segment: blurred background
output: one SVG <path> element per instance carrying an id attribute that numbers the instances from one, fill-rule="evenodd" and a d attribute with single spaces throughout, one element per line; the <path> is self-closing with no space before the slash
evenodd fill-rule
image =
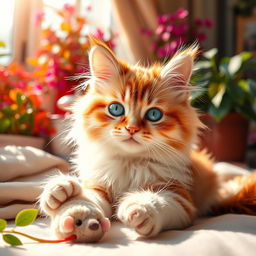
<path id="1" fill-rule="evenodd" d="M 191 83 L 202 88 L 192 93 L 191 103 L 202 115 L 202 120 L 209 127 L 198 148 L 207 147 L 218 161 L 228 161 L 244 163 L 255 168 L 256 130 L 255 126 L 256 116 L 255 109 L 256 87 L 256 63 L 255 59 L 256 47 L 256 0 L 178 0 L 32 0 L 1 0 L 0 17 L 0 145 L 15 144 L 23 139 L 11 136 L 26 136 L 22 145 L 27 145 L 29 136 L 41 140 L 39 147 L 61 156 L 69 155 L 71 148 L 65 148 L 59 139 L 65 129 L 63 121 L 68 113 L 66 109 L 75 93 L 74 87 L 85 79 L 80 75 L 88 71 L 88 36 L 92 35 L 104 41 L 119 57 L 132 64 L 139 62 L 143 65 L 148 65 L 153 62 L 166 62 L 179 47 L 199 42 L 201 51 Z M 76 76 L 75 80 L 69 78 Z"/>

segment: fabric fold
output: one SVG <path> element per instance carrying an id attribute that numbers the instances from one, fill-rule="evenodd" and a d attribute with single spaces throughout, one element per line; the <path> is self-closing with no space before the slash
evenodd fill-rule
<path id="1" fill-rule="evenodd" d="M 36 203 L 43 189 L 43 184 L 48 180 L 50 176 L 56 175 L 60 173 L 68 173 L 70 166 L 65 160 L 38 149 L 32 147 L 10 146 L 6 146 L 4 147 L 0 147 L 0 218 L 10 219 L 15 217 L 18 212 L 23 209 L 34 208 L 38 207 L 37 203 Z"/>

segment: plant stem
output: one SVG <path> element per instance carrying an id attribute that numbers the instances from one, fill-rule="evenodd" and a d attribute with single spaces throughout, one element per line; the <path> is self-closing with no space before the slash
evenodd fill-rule
<path id="1" fill-rule="evenodd" d="M 48 240 L 35 237 L 29 235 L 24 233 L 13 230 L 9 231 L 0 231 L 0 233 L 12 234 L 16 234 L 21 235 L 28 238 L 32 240 L 34 240 L 41 243 L 55 243 L 71 241 L 77 238 L 75 237 L 77 236 L 73 235 L 68 237 L 64 239 L 58 240 Z"/>

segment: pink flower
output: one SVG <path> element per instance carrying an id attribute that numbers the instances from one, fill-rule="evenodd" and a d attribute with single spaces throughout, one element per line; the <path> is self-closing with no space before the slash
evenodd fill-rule
<path id="1" fill-rule="evenodd" d="M 168 25 L 167 27 L 166 25 L 166 31 L 168 32 L 172 32 L 173 30 L 173 26 L 172 25 Z"/>
<path id="2" fill-rule="evenodd" d="M 159 25 L 156 30 L 155 33 L 158 35 L 163 33 L 165 29 L 165 26 L 161 25 Z"/>
<path id="3" fill-rule="evenodd" d="M 101 40 L 104 40 L 104 33 L 101 29 L 97 28 L 94 33 L 93 35 L 97 38 Z"/>
<path id="4" fill-rule="evenodd" d="M 116 46 L 116 44 L 111 40 L 110 39 L 107 43 L 108 46 L 112 49 L 114 49 Z"/>
<path id="5" fill-rule="evenodd" d="M 168 16 L 166 15 L 162 15 L 157 18 L 157 22 L 158 24 L 162 24 L 166 23 L 167 19 L 168 21 Z"/>
<path id="6" fill-rule="evenodd" d="M 180 25 L 181 26 L 177 26 L 173 28 L 173 34 L 177 35 L 175 36 L 180 36 L 184 34 L 185 30 L 184 32 L 184 27 Z"/>
<path id="7" fill-rule="evenodd" d="M 176 49 L 178 46 L 178 41 L 174 40 L 176 41 L 173 41 L 169 44 L 168 45 L 169 49 L 172 50 L 176 50 Z"/>
<path id="8" fill-rule="evenodd" d="M 156 54 L 159 59 L 163 59 L 164 57 L 173 55 L 182 44 L 189 44 L 197 40 L 197 41 L 201 42 L 207 39 L 206 34 L 201 31 L 207 27 L 209 28 L 213 25 L 210 19 L 194 19 L 191 23 L 186 19 L 190 13 L 186 10 L 180 7 L 175 13 L 162 15 L 158 17 L 157 22 L 158 25 L 154 32 L 154 42 L 151 46 L 151 50 Z M 150 37 L 151 33 L 145 30 L 142 30 L 142 34 Z"/>
<path id="9" fill-rule="evenodd" d="M 36 89 L 34 90 L 39 90 L 40 91 L 44 88 L 42 84 L 36 84 L 34 88 Z"/>
<path id="10" fill-rule="evenodd" d="M 177 13 L 175 13 L 178 18 L 183 19 L 188 16 L 188 11 L 182 8 L 179 9 L 175 12 Z"/>
<path id="11" fill-rule="evenodd" d="M 168 32 L 164 32 L 162 35 L 162 40 L 164 41 L 168 41 L 170 37 L 170 33 Z"/>

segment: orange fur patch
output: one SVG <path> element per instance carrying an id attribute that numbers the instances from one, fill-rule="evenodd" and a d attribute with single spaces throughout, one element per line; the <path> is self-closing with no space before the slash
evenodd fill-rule
<path id="1" fill-rule="evenodd" d="M 224 194 L 224 198 L 219 198 L 219 203 L 213 208 L 212 212 L 215 214 L 221 214 L 230 212 L 235 213 L 245 214 L 256 215 L 256 171 L 249 176 L 240 176 L 236 177 L 232 180 L 239 188 L 238 192 L 234 193 L 230 197 L 230 194 L 226 199 Z M 226 183 L 226 189 L 229 190 L 228 183 Z"/>
<path id="2" fill-rule="evenodd" d="M 95 110 L 101 109 L 105 109 L 107 105 L 106 103 L 101 100 L 94 100 L 96 101 L 92 102 L 90 106 L 88 106 L 84 113 L 84 116 L 88 116 L 92 114 Z"/>

